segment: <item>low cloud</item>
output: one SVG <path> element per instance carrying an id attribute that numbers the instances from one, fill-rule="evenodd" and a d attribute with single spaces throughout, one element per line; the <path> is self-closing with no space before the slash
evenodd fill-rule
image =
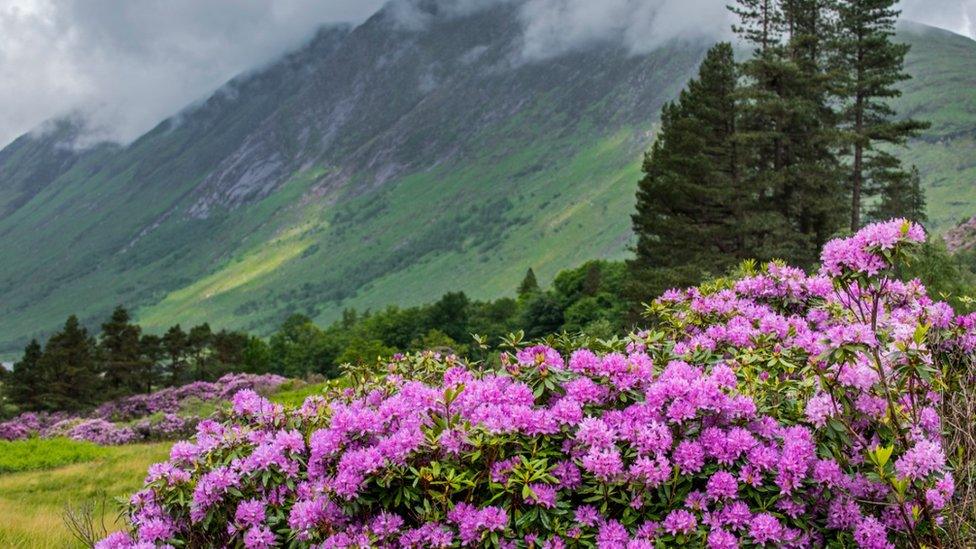
<path id="1" fill-rule="evenodd" d="M 633 53 L 646 53 L 671 40 L 722 36 L 727 34 L 731 20 L 723 0 L 603 0 L 599 2 L 588 0 L 529 0 L 521 10 L 525 28 L 523 56 L 528 59 L 542 59 L 596 43 L 609 43 L 626 47 Z"/>
<path id="2" fill-rule="evenodd" d="M 203 98 L 237 73 L 265 64 L 307 40 L 321 24 L 362 20 L 377 10 L 384 0 L 205 0 L 155 0 L 132 2 L 121 0 L 0 0 L 0 147 L 52 117 L 73 113 L 83 116 L 96 136 L 121 141 L 131 140 L 191 102 Z"/>
<path id="3" fill-rule="evenodd" d="M 301 45 L 324 23 L 361 22 L 385 5 L 385 0 L 149 0 L 134 2 L 123 0 L 0 0 L 0 141 L 0 147 L 52 117 L 73 113 L 86 119 L 92 136 L 126 143 L 189 104 L 203 98 L 238 73 L 258 67 Z M 613 43 L 640 54 L 673 39 L 724 36 L 731 20 L 725 6 L 730 0 L 392 0 L 386 9 L 403 28 L 422 29 L 434 17 L 454 17 L 499 4 L 518 11 L 524 31 L 522 53 L 524 60 L 541 60 L 596 43 Z M 973 36 L 976 32 L 976 0 L 904 0 L 904 17 Z"/>
<path id="4" fill-rule="evenodd" d="M 903 11 L 903 18 L 946 29 L 976 39 L 976 0 L 905 0 L 900 6 Z"/>

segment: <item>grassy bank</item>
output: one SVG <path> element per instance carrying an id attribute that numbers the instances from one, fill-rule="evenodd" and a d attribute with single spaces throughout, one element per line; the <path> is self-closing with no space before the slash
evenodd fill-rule
<path id="1" fill-rule="evenodd" d="M 61 515 L 66 505 L 76 507 L 87 501 L 105 502 L 104 511 L 95 519 L 103 522 L 110 531 L 121 526 L 116 522 L 118 511 L 114 498 L 127 496 L 140 487 L 150 463 L 166 459 L 171 442 L 108 447 L 92 460 L 49 469 L 0 474 L 0 547 L 35 548 L 68 547 L 80 547 L 63 523 Z M 40 451 L 36 458 L 46 459 Z"/>

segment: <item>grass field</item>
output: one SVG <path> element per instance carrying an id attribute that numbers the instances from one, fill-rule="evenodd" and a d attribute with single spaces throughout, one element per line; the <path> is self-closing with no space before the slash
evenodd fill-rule
<path id="1" fill-rule="evenodd" d="M 316 383 L 312 384 L 303 384 L 299 386 L 278 391 L 269 397 L 274 402 L 289 406 L 300 407 L 308 396 L 321 394 L 326 387 L 326 383 Z"/>
<path id="2" fill-rule="evenodd" d="M 116 522 L 118 508 L 113 498 L 127 496 L 140 487 L 149 464 L 166 459 L 171 443 L 153 443 L 101 448 L 98 456 L 88 461 L 60 466 L 50 469 L 0 474 L 0 548 L 44 548 L 83 547 L 71 535 L 62 520 L 62 513 L 66 505 L 77 507 L 88 501 L 96 502 L 96 510 L 104 502 L 104 513 L 97 517 L 110 530 L 118 529 L 122 525 Z M 44 452 L 37 451 L 38 460 L 45 460 Z"/>
<path id="3" fill-rule="evenodd" d="M 149 465 L 167 458 L 171 442 L 109 446 L 103 446 L 61 438 L 55 439 L 34 439 L 0 442 L 0 548 L 41 548 L 84 547 L 81 543 L 73 538 L 62 518 L 66 505 L 76 509 L 87 502 L 93 503 L 97 512 L 96 521 L 102 521 L 109 532 L 123 526 L 117 521 L 119 508 L 115 498 L 128 496 L 141 487 Z M 276 402 L 291 406 L 300 406 L 307 396 L 323 392 L 326 383 L 307 384 L 299 381 L 287 385 L 269 397 Z M 209 416 L 217 405 L 213 403 L 198 402 L 192 412 L 201 417 Z"/>
<path id="4" fill-rule="evenodd" d="M 104 456 L 108 453 L 109 449 L 92 443 L 59 438 L 55 439 L 45 439 L 33 438 L 28 440 L 14 441 L 0 441 L 0 474 L 5 473 L 24 472 L 34 470 L 48 469 L 71 464 L 91 461 Z"/>

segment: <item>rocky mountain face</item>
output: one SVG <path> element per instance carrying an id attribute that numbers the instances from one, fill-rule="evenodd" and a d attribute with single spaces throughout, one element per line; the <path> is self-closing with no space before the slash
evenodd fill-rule
<path id="1" fill-rule="evenodd" d="M 694 73 L 708 43 L 672 42 L 641 56 L 604 43 L 535 62 L 520 57 L 520 21 L 510 4 L 458 16 L 431 15 L 424 27 L 405 26 L 387 9 L 357 27 L 326 27 L 299 50 L 262 69 L 241 76 L 128 145 L 81 146 L 84 125 L 67 121 L 52 123 L 0 150 L 0 258 L 0 352 L 15 352 L 30 336 L 41 335 L 75 312 L 92 325 L 120 302 L 136 310 L 139 321 L 156 330 L 174 323 L 210 322 L 216 326 L 268 331 L 290 313 L 303 312 L 326 323 L 347 307 L 367 308 L 426 301 L 460 288 L 477 298 L 509 294 L 530 265 L 545 280 L 559 270 L 593 257 L 623 258 L 630 238 L 629 219 L 642 151 L 650 144 L 659 110 Z M 925 75 L 927 67 L 976 52 L 976 43 L 945 33 L 915 27 L 903 36 L 921 45 L 912 61 L 921 75 L 905 100 L 915 117 L 932 109 L 920 98 L 934 91 L 925 79 L 972 78 L 968 60 Z M 974 122 L 967 133 L 932 134 L 926 146 L 958 150 L 973 141 Z M 974 96 L 940 97 L 944 109 L 968 108 Z M 929 185 L 956 185 L 963 175 L 944 171 Z M 915 161 L 937 163 L 935 151 L 921 151 Z"/>

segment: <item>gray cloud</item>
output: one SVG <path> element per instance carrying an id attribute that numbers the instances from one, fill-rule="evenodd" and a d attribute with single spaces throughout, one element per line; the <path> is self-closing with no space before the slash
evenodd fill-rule
<path id="1" fill-rule="evenodd" d="M 940 27 L 976 39 L 976 0 L 904 0 L 901 5 L 904 18 L 934 26 Z"/>
<path id="2" fill-rule="evenodd" d="M 603 0 L 596 2 L 589 0 L 529 0 L 521 10 L 525 27 L 523 55 L 528 59 L 541 59 L 596 42 L 611 42 L 621 44 L 635 53 L 645 53 L 675 38 L 698 38 L 710 36 L 722 36 L 728 32 L 730 21 L 729 13 L 725 8 L 726 0 Z"/>
<path id="3" fill-rule="evenodd" d="M 75 110 L 85 116 L 99 136 L 124 141 L 132 139 L 192 101 L 204 97 L 239 72 L 265 63 L 307 40 L 318 26 L 331 22 L 360 21 L 379 8 L 384 0 L 134 0 L 0 0 L 0 147 L 49 118 Z"/>
<path id="4" fill-rule="evenodd" d="M 52 117 L 75 111 L 86 117 L 96 137 L 127 142 L 190 103 L 206 96 L 234 75 L 270 61 L 307 40 L 318 26 L 332 22 L 360 22 L 380 8 L 386 0 L 0 0 L 0 142 L 0 146 Z M 434 5 L 441 16 L 456 16 L 502 2 L 519 11 L 524 27 L 523 58 L 539 60 L 596 42 L 618 43 L 639 54 L 673 38 L 723 35 L 728 30 L 727 0 L 393 0 L 389 10 L 406 28 L 423 28 Z M 904 0 L 905 17 L 973 36 L 976 31 L 976 0 Z"/>

